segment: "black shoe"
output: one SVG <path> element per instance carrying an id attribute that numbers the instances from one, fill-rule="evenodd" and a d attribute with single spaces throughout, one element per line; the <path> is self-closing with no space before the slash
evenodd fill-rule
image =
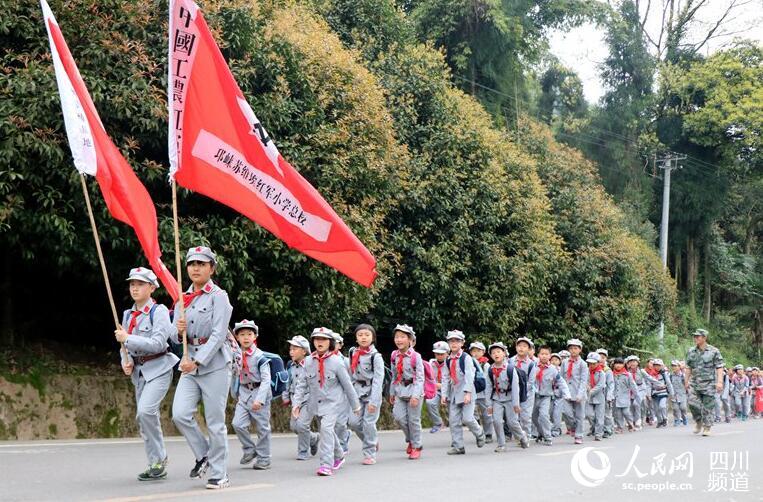
<path id="1" fill-rule="evenodd" d="M 136 478 L 140 481 L 152 481 L 164 479 L 168 476 L 163 462 L 151 465 L 147 470 L 139 474 Z"/>
<path id="2" fill-rule="evenodd" d="M 315 456 L 317 454 L 319 445 L 319 441 L 317 437 L 314 441 L 311 441 L 310 448 L 310 452 L 311 456 Z"/>
<path id="3" fill-rule="evenodd" d="M 207 457 L 203 457 L 202 459 L 197 461 L 194 467 L 190 473 L 190 479 L 198 479 L 202 477 L 208 468 L 208 462 Z"/>
<path id="4" fill-rule="evenodd" d="M 220 489 L 230 487 L 230 483 L 228 477 L 220 479 L 214 478 L 208 480 L 206 486 L 207 489 Z"/>
<path id="5" fill-rule="evenodd" d="M 256 452 L 251 452 L 253 453 L 244 453 L 241 459 L 240 460 L 240 465 L 246 465 L 252 462 L 256 457 Z"/>

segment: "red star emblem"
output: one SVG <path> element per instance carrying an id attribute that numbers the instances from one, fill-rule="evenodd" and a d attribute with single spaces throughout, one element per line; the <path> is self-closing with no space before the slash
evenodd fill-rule
<path id="1" fill-rule="evenodd" d="M 201 252 L 201 247 L 197 247 L 196 250 L 197 252 Z"/>

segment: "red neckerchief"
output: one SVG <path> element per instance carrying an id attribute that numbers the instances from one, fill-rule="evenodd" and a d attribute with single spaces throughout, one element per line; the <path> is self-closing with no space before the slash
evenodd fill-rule
<path id="1" fill-rule="evenodd" d="M 572 369 L 574 365 L 578 360 L 577 356 L 576 358 L 571 357 L 568 359 L 567 378 L 568 380 L 571 379 L 572 373 Z"/>
<path id="2" fill-rule="evenodd" d="M 360 356 L 370 353 L 370 348 L 362 348 L 358 347 L 353 353 L 351 361 L 351 372 L 354 373 L 359 363 Z"/>
<path id="3" fill-rule="evenodd" d="M 652 368 L 647 368 L 646 371 L 650 376 L 655 377 L 660 374 L 659 373 L 656 369 Z"/>
<path id="4" fill-rule="evenodd" d="M 613 374 L 616 375 L 620 375 L 629 373 L 625 368 L 621 368 L 623 369 L 617 370 L 613 369 Z"/>
<path id="5" fill-rule="evenodd" d="M 450 358 L 449 364 L 449 368 L 450 378 L 454 385 L 458 385 L 457 368 L 458 361 L 463 353 L 464 352 L 460 351 Z"/>
<path id="6" fill-rule="evenodd" d="M 524 359 L 520 359 L 518 355 L 515 360 L 516 360 L 516 366 L 520 369 L 522 369 L 522 364 L 530 359 L 527 355 Z"/>
<path id="7" fill-rule="evenodd" d="M 547 364 L 539 364 L 539 368 L 540 368 L 538 373 L 536 376 L 536 378 L 539 383 L 542 382 L 543 375 L 544 371 L 550 366 Z"/>
<path id="8" fill-rule="evenodd" d="M 240 377 L 240 381 L 243 381 L 245 374 L 249 374 L 250 372 L 248 365 L 248 357 L 254 353 L 254 349 L 256 348 L 256 344 L 254 344 L 242 354 L 242 371 Z"/>
<path id="9" fill-rule="evenodd" d="M 490 360 L 487 357 L 483 356 L 478 359 L 478 362 L 483 365 L 488 362 Z"/>
<path id="10" fill-rule="evenodd" d="M 202 295 L 204 292 L 203 288 L 198 290 L 192 293 L 184 293 L 183 296 L 183 300 L 184 308 L 188 308 L 191 304 L 195 298 Z"/>
<path id="11" fill-rule="evenodd" d="M 600 363 L 594 366 L 594 367 L 589 369 L 590 379 L 590 386 L 593 388 L 595 385 L 595 373 L 603 371 L 603 367 Z"/>
<path id="12" fill-rule="evenodd" d="M 396 377 L 395 384 L 399 384 L 402 380 L 403 376 L 403 364 L 404 358 L 410 351 L 410 347 L 404 353 L 398 350 L 398 355 L 396 363 Z"/>
<path id="13" fill-rule="evenodd" d="M 435 360 L 435 363 L 437 367 L 437 382 L 441 384 L 442 378 L 442 368 L 445 363 L 445 361 L 444 360 L 441 364 L 440 362 Z"/>
<path id="14" fill-rule="evenodd" d="M 323 388 L 325 381 L 325 369 L 324 364 L 326 359 L 336 354 L 335 353 L 328 351 L 321 356 L 316 351 L 311 355 L 317 360 L 319 368 L 319 383 L 321 388 Z"/>
<path id="15" fill-rule="evenodd" d="M 492 366 L 491 370 L 493 374 L 493 379 L 494 389 L 499 395 L 501 392 L 499 385 L 499 378 L 501 373 L 505 370 L 506 366 Z"/>
<path id="16" fill-rule="evenodd" d="M 137 323 L 137 317 L 143 312 L 140 310 L 134 310 L 129 314 L 131 315 L 130 320 L 127 331 L 128 335 L 132 333 Z"/>

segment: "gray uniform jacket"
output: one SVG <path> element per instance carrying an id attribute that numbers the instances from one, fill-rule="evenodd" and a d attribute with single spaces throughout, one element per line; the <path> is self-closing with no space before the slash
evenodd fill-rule
<path id="1" fill-rule="evenodd" d="M 292 405 L 292 408 L 298 407 L 296 403 L 302 403 L 307 395 L 308 410 L 314 415 L 320 416 L 329 415 L 339 415 L 347 410 L 348 401 L 354 411 L 361 406 L 345 364 L 344 358 L 332 353 L 324 359 L 324 380 L 322 385 L 319 373 L 319 366 L 317 353 L 313 353 L 305 361 L 305 378 L 298 382 Z"/>
<path id="2" fill-rule="evenodd" d="M 202 289 L 203 293 L 199 297 L 195 298 L 185 311 L 189 357 L 198 364 L 197 375 L 203 375 L 220 369 L 232 362 L 232 353 L 226 341 L 228 332 L 228 327 L 233 309 L 229 301 L 227 293 L 210 280 Z M 183 343 L 178 334 L 176 325 L 179 318 L 177 314 L 174 318 L 173 328 L 170 334 L 174 343 Z M 186 291 L 192 294 L 193 286 Z"/>
<path id="3" fill-rule="evenodd" d="M 749 379 L 746 374 L 740 378 L 735 375 L 735 376 L 730 379 L 731 389 L 731 395 L 736 397 L 737 396 L 746 396 L 749 392 Z"/>
<path id="4" fill-rule="evenodd" d="M 543 368 L 542 378 L 538 379 L 536 375 L 536 395 L 543 396 L 557 396 L 565 399 L 569 399 L 569 389 L 565 381 L 562 377 L 557 367 L 551 364 L 549 364 L 544 370 Z M 541 366 L 538 364 L 538 374 L 540 375 Z"/>
<path id="5" fill-rule="evenodd" d="M 671 399 L 674 394 L 673 388 L 670 377 L 667 370 L 662 370 L 655 378 L 648 373 L 645 373 L 645 379 L 650 385 L 653 396 L 663 396 L 667 394 Z"/>
<path id="6" fill-rule="evenodd" d="M 399 351 L 394 351 L 391 360 L 391 372 L 390 395 L 395 397 L 404 399 L 415 398 L 422 399 L 424 395 L 424 364 L 426 364 L 418 353 L 411 348 L 407 352 L 403 354 L 402 377 L 398 380 L 398 373 L 397 364 L 399 355 Z"/>
<path id="7" fill-rule="evenodd" d="M 594 383 L 591 387 L 590 376 L 590 369 L 589 372 L 588 387 L 590 387 L 588 401 L 591 404 L 605 404 L 607 379 L 606 374 L 604 370 L 594 372 Z"/>
<path id="8" fill-rule="evenodd" d="M 589 371 L 586 364 L 580 356 L 574 362 L 571 357 L 562 362 L 561 373 L 569 388 L 571 399 L 581 401 L 585 400 L 588 388 Z M 568 376 L 568 368 L 573 366 L 569 377 Z"/>
<path id="9" fill-rule="evenodd" d="M 291 360 L 288 364 L 289 380 L 288 386 L 282 394 L 282 400 L 285 402 L 290 402 L 292 406 L 299 406 L 301 409 L 307 401 L 308 395 L 306 392 L 302 397 L 302 402 L 295 402 L 294 399 L 298 383 L 305 378 L 305 358 L 299 363 L 295 363 Z"/>
<path id="10" fill-rule="evenodd" d="M 534 395 L 536 386 L 536 378 L 538 370 L 538 362 L 528 356 L 526 359 L 520 361 L 516 354 L 509 359 L 516 368 L 524 370 L 527 375 L 527 392 L 528 396 Z"/>
<path id="11" fill-rule="evenodd" d="M 136 323 L 132 332 L 125 342 L 124 345 L 128 352 L 128 356 L 134 367 L 131 377 L 133 384 L 137 385 L 141 375 L 148 382 L 172 369 L 178 361 L 177 356 L 168 351 L 167 339 L 171 331 L 171 325 L 168 310 L 164 305 L 156 304 L 152 298 L 141 310 L 141 314 L 137 314 Z M 125 331 L 128 329 L 132 311 L 137 310 L 134 304 L 133 308 L 124 312 L 122 326 Z M 141 363 L 140 357 L 153 355 L 165 352 L 164 356 Z M 155 310 L 151 316 L 151 308 Z"/>
<path id="12" fill-rule="evenodd" d="M 683 372 L 676 373 L 670 372 L 670 380 L 673 388 L 674 394 L 674 398 L 680 402 L 687 402 L 687 394 L 685 386 L 685 376 Z"/>
<path id="13" fill-rule="evenodd" d="M 486 394 L 488 399 L 488 403 L 497 402 L 511 402 L 513 406 L 521 406 L 520 396 L 519 377 L 515 367 L 512 364 L 511 388 L 509 385 L 508 365 L 505 361 L 500 367 L 494 364 L 489 368 L 489 372 L 486 376 Z M 497 381 L 493 373 L 493 368 L 501 368 Z"/>
<path id="14" fill-rule="evenodd" d="M 247 404 L 252 404 L 256 401 L 265 404 L 272 398 L 272 394 L 270 364 L 267 362 L 260 362 L 263 358 L 263 351 L 253 345 L 250 349 L 242 353 L 242 361 L 246 359 L 247 369 L 245 372 L 242 366 L 239 376 L 240 385 L 239 390 L 239 402 Z"/>
<path id="15" fill-rule="evenodd" d="M 614 375 L 612 369 L 605 365 L 606 381 L 606 399 L 609 403 L 614 400 L 614 391 L 615 393 L 614 384 Z"/>
<path id="16" fill-rule="evenodd" d="M 613 374 L 615 406 L 621 408 L 626 408 L 630 406 L 632 397 L 637 397 L 638 393 L 638 388 L 632 374 L 626 370 L 625 372 L 617 375 Z"/>
<path id="17" fill-rule="evenodd" d="M 351 371 L 352 381 L 356 392 L 359 398 L 378 408 L 381 406 L 385 372 L 384 363 L 382 356 L 372 344 L 369 354 L 360 355 L 358 364 L 354 372 Z M 350 354 L 350 362 L 355 352 L 356 348 L 352 348 Z"/>
<path id="18" fill-rule="evenodd" d="M 446 362 L 446 371 L 443 372 L 442 395 L 445 400 L 457 404 L 464 404 L 464 394 L 470 393 L 475 401 L 476 397 L 474 384 L 475 374 L 475 368 L 472 357 L 462 351 L 458 354 L 449 356 Z M 464 371 L 461 370 L 461 363 L 457 360 L 465 353 L 464 367 Z M 452 359 L 454 361 L 455 375 L 451 375 L 450 368 Z"/>

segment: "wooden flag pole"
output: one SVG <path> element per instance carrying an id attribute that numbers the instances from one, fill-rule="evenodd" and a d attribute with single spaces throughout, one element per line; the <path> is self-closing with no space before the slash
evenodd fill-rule
<path id="1" fill-rule="evenodd" d="M 177 310 L 176 314 L 179 315 L 179 319 L 185 319 L 185 308 L 183 299 L 182 276 L 182 269 L 180 252 L 179 229 L 177 203 L 177 186 L 173 177 L 171 184 L 172 186 L 172 199 L 173 215 L 174 235 L 175 247 L 176 269 L 178 288 L 178 297 Z M 183 360 L 187 360 L 188 356 L 187 337 L 186 329 L 182 331 Z"/>
<path id="2" fill-rule="evenodd" d="M 113 320 L 117 329 L 122 327 L 119 320 L 115 303 L 112 292 L 105 262 L 100 243 L 100 240 L 93 212 L 84 173 L 80 173 L 80 178 L 87 209 L 92 231 L 99 260 L 108 297 L 113 316 Z M 126 362 L 127 358 L 127 352 L 123 343 L 119 343 Z"/>

